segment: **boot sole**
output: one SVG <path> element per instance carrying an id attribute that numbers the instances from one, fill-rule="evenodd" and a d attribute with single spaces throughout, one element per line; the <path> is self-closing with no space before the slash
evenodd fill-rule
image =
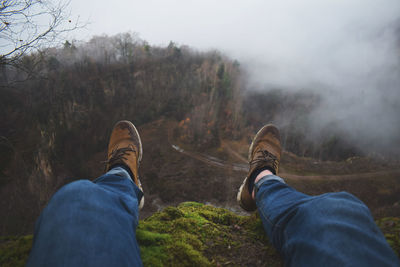
<path id="1" fill-rule="evenodd" d="M 138 131 L 132 122 L 126 120 L 122 122 L 124 122 L 129 124 L 134 130 L 136 135 L 137 135 L 139 143 L 139 153 L 138 164 L 138 168 L 139 168 L 141 160 L 142 160 L 143 151 L 141 139 Z M 143 208 L 144 204 L 144 194 L 139 204 L 139 210 L 141 210 Z M 138 185 L 137 185 L 142 192 L 143 192 L 143 190 L 139 177 L 138 178 Z"/>
<path id="2" fill-rule="evenodd" d="M 251 210 L 250 210 L 242 203 L 241 198 L 242 192 L 245 187 L 245 186 L 247 183 L 248 176 L 247 178 L 246 176 L 240 187 L 237 194 L 237 201 L 240 206 L 241 207 L 245 210 L 248 211 L 253 211 Z"/>

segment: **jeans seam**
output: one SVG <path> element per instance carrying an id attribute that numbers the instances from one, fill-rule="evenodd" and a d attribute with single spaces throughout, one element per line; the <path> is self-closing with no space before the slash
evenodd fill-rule
<path id="1" fill-rule="evenodd" d="M 266 220 L 273 228 L 276 227 L 281 227 L 281 225 L 279 223 L 273 224 L 271 220 L 269 218 L 264 212 L 264 208 L 263 207 L 260 209 L 263 216 Z M 270 179 L 266 179 L 259 185 L 259 189 L 261 189 L 262 185 L 266 182 L 268 181 L 275 180 L 280 182 L 280 181 L 276 179 L 272 179 L 268 178 Z M 267 175 L 270 176 L 276 176 L 274 175 Z M 258 190 L 257 194 L 259 192 Z M 265 175 L 264 177 L 266 177 Z"/>
<path id="2" fill-rule="evenodd" d="M 274 225 L 268 217 L 264 214 L 263 209 L 261 209 L 261 211 L 262 215 L 271 226 L 274 227 Z"/>
<path id="3" fill-rule="evenodd" d="M 277 227 L 281 227 L 281 225 L 277 224 L 273 224 L 271 220 L 269 218 L 264 212 L 264 208 L 262 207 L 260 208 L 259 209 L 259 213 L 260 211 L 262 215 L 271 226 L 272 228 Z"/>

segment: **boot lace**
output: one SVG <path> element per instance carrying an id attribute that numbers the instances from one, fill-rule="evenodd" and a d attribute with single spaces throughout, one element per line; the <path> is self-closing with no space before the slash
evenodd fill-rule
<path id="1" fill-rule="evenodd" d="M 251 162 L 250 160 L 250 165 L 262 163 L 266 163 L 270 166 L 275 170 L 278 168 L 279 162 L 278 158 L 276 156 L 265 150 L 259 150 L 261 151 L 257 151 L 255 156 Z"/>
<path id="2" fill-rule="evenodd" d="M 118 163 L 121 163 L 122 160 L 128 160 L 127 157 L 126 157 L 129 152 L 137 152 L 132 144 L 129 144 L 128 147 L 120 148 L 117 147 L 113 149 L 108 160 L 104 161 L 108 166 L 112 166 Z"/>

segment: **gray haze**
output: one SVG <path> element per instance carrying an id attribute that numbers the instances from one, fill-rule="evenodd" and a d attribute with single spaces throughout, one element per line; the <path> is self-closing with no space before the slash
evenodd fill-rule
<path id="1" fill-rule="evenodd" d="M 86 1 L 72 0 L 72 11 L 74 15 L 81 15 L 82 20 L 88 19 L 92 22 L 88 27 L 88 31 L 80 33 L 74 37 L 78 39 L 97 34 L 112 34 L 128 31 L 138 32 L 142 38 L 156 45 L 165 45 L 171 40 L 178 43 L 201 49 L 216 48 L 239 60 L 250 76 L 248 87 L 266 90 L 270 88 L 282 88 L 286 90 L 311 89 L 322 94 L 323 103 L 312 115 L 315 132 L 329 124 L 333 123 L 361 145 L 370 144 L 376 145 L 384 144 L 389 148 L 394 140 L 400 142 L 400 0 L 301 0 L 285 1 L 281 0 L 265 1 L 221 0 L 217 1 L 205 0 L 200 1 L 196 0 L 100 1 Z"/>

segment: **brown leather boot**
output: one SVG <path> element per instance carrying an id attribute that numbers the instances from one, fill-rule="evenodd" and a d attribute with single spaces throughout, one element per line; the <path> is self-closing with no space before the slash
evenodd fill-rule
<path id="1" fill-rule="evenodd" d="M 267 169 L 276 175 L 278 172 L 279 164 L 281 156 L 281 146 L 279 130 L 273 124 L 268 124 L 261 128 L 255 136 L 249 149 L 248 159 L 249 161 L 249 171 L 240 188 L 237 195 L 237 200 L 242 208 L 247 211 L 255 211 L 257 208 L 255 200 L 252 197 L 252 192 L 249 191 L 249 183 L 254 181 L 260 170 Z"/>
<path id="2" fill-rule="evenodd" d="M 142 158 L 142 145 L 140 137 L 138 132 L 134 125 L 129 121 L 118 121 L 115 125 L 112 131 L 108 147 L 108 158 L 106 162 L 106 171 L 109 171 L 114 165 L 121 164 L 127 166 L 131 171 L 133 175 L 132 179 L 143 193 L 143 189 L 140 182 L 138 172 L 139 164 Z M 142 197 L 139 205 L 139 209 L 143 208 L 144 202 L 144 197 Z"/>

